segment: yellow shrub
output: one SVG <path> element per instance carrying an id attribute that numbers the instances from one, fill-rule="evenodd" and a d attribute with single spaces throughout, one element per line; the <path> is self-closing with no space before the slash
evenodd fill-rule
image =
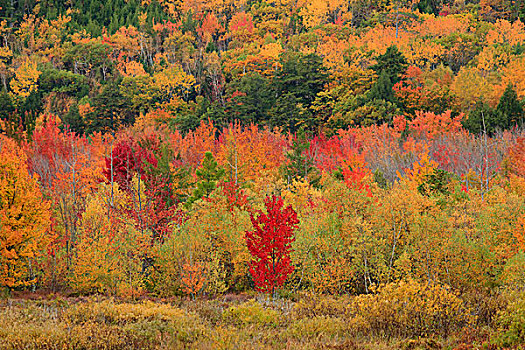
<path id="1" fill-rule="evenodd" d="M 99 302 L 88 301 L 63 307 L 57 307 L 46 305 L 34 305 L 33 302 L 4 308 L 0 308 L 0 323 L 6 326 L 0 328 L 0 349 L 12 350 L 26 349 L 157 349 L 161 342 L 169 348 L 180 348 L 207 338 L 205 326 L 198 317 L 186 313 L 181 309 L 165 304 L 160 304 L 147 301 L 139 304 L 122 303 L 118 304 L 110 300 Z"/>
<path id="2" fill-rule="evenodd" d="M 112 349 L 135 348 L 139 347 L 145 349 L 149 347 L 142 346 L 140 339 L 128 332 L 124 331 L 115 325 L 101 324 L 92 320 L 78 324 L 69 324 L 62 319 L 60 309 L 47 306 L 23 305 L 5 308 L 0 315 L 0 322 L 5 326 L 0 329 L 0 349 L 99 349 Z"/>
<path id="3" fill-rule="evenodd" d="M 227 322 L 237 325 L 251 325 L 249 324 L 264 326 L 271 326 L 276 327 L 279 323 L 280 316 L 278 312 L 271 309 L 267 309 L 262 306 L 255 300 L 251 300 L 238 306 L 231 307 L 223 312 L 223 319 Z"/>
<path id="4" fill-rule="evenodd" d="M 505 265 L 503 270 L 502 279 L 503 283 L 508 286 L 513 287 L 517 287 L 525 285 L 525 252 L 519 252 L 508 260 Z"/>
<path id="5" fill-rule="evenodd" d="M 525 344 L 525 291 L 513 291 L 506 293 L 506 297 L 509 299 L 507 307 L 503 310 L 499 312 L 496 320 L 497 328 L 495 339 L 497 345 L 505 347 L 517 346 Z"/>
<path id="6" fill-rule="evenodd" d="M 472 322 L 473 318 L 461 299 L 455 294 L 442 286 L 423 283 L 411 280 L 387 284 L 378 288 L 375 294 L 356 296 L 353 307 L 353 315 L 364 332 L 392 336 L 404 336 L 408 337 L 440 334 L 445 336 L 452 331 L 461 329 Z"/>

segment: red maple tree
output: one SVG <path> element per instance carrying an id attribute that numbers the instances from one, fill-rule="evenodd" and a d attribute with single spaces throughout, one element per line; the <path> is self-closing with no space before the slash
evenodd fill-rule
<path id="1" fill-rule="evenodd" d="M 299 221 L 297 217 L 297 214 L 291 206 L 284 207 L 282 197 L 274 196 L 265 198 L 266 213 L 260 210 L 257 211 L 257 218 L 251 213 L 251 219 L 254 229 L 253 231 L 247 231 L 245 236 L 248 248 L 253 258 L 250 264 L 250 271 L 255 282 L 256 288 L 260 291 L 273 294 L 276 287 L 282 286 L 289 274 L 293 272 L 294 268 L 291 263 L 290 254 L 292 250 L 291 245 L 295 238 L 294 231 L 298 226 Z"/>

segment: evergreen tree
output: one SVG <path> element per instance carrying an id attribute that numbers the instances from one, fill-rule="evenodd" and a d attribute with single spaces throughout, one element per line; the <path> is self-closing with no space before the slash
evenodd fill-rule
<path id="1" fill-rule="evenodd" d="M 391 79 L 391 77 L 386 70 L 382 70 L 376 82 L 371 88 L 368 94 L 368 101 L 379 100 L 383 100 L 393 102 L 395 98 L 394 94 L 392 89 L 394 85 Z"/>
<path id="2" fill-rule="evenodd" d="M 13 115 L 15 111 L 15 108 L 11 98 L 4 88 L 0 93 L 0 133 L 10 134 L 13 128 L 12 121 Z"/>
<path id="3" fill-rule="evenodd" d="M 311 129 L 312 123 L 309 122 L 313 117 L 310 110 L 306 109 L 306 106 L 301 103 L 301 100 L 292 93 L 286 92 L 279 96 L 275 102 L 274 106 L 271 111 L 271 114 L 269 118 L 269 125 L 272 127 L 281 127 L 285 130 L 290 131 L 294 131 L 301 127 Z"/>
<path id="4" fill-rule="evenodd" d="M 42 92 L 36 89 L 31 91 L 31 93 L 26 98 L 19 111 L 22 123 L 22 128 L 26 131 L 28 136 L 30 137 L 35 127 L 36 119 L 43 111 Z"/>
<path id="5" fill-rule="evenodd" d="M 387 48 L 385 53 L 376 57 L 377 63 L 370 68 L 373 70 L 380 76 L 382 72 L 385 72 L 388 77 L 393 85 L 400 81 L 402 75 L 406 70 L 408 66 L 408 62 L 402 53 L 398 49 L 396 46 L 391 46 Z"/>
<path id="6" fill-rule="evenodd" d="M 518 99 L 517 93 L 516 92 L 511 84 L 509 84 L 506 89 L 499 102 L 496 108 L 496 114 L 498 126 L 504 129 L 507 129 L 517 125 L 522 126 L 523 124 L 524 114 L 523 107 Z"/>
<path id="7" fill-rule="evenodd" d="M 386 122 L 391 122 L 393 117 L 400 107 L 393 91 L 393 86 L 400 81 L 401 75 L 405 72 L 408 65 L 407 61 L 401 52 L 394 46 L 390 46 L 384 54 L 376 57 L 377 63 L 371 67 L 378 75 L 378 78 L 366 95 L 364 103 L 359 110 L 366 114 L 360 117 L 358 125 L 368 125 L 372 123 L 380 124 Z"/>
<path id="8" fill-rule="evenodd" d="M 217 186 L 217 182 L 223 178 L 225 174 L 224 168 L 218 166 L 218 164 L 210 151 L 205 153 L 201 168 L 196 170 L 196 174 L 200 181 L 197 182 L 197 186 L 193 192 L 192 196 L 188 200 L 186 203 L 187 207 L 191 206 L 194 202 L 204 197 L 208 197 L 213 191 Z"/>
<path id="9" fill-rule="evenodd" d="M 188 128 L 194 129 L 198 127 L 201 120 L 208 121 L 208 120 L 212 121 L 214 126 L 218 128 L 219 130 L 223 128 L 228 126 L 232 119 L 231 113 L 227 112 L 224 107 L 219 101 L 215 101 L 210 104 L 208 100 L 204 98 L 200 104 L 199 101 L 200 96 L 197 99 L 198 107 L 196 110 L 196 118 L 195 116 L 192 122 L 189 116 L 186 126 L 187 125 L 186 129 L 182 128 L 182 132 L 190 130 Z"/>
<path id="10" fill-rule="evenodd" d="M 90 132 L 103 131 L 116 131 L 122 126 L 130 125 L 135 121 L 136 113 L 128 108 L 132 103 L 124 96 L 120 92 L 119 85 L 116 81 L 105 86 L 101 93 L 93 99 L 93 105 L 94 111 L 87 116 L 86 124 L 86 131 Z"/>
<path id="11" fill-rule="evenodd" d="M 476 134 L 482 134 L 485 130 L 488 134 L 492 134 L 495 130 L 497 126 L 497 121 L 495 117 L 495 111 L 487 104 L 482 101 L 478 101 L 474 107 L 474 108 L 469 114 L 467 118 L 463 119 L 462 123 L 464 128 L 470 132 Z"/>
<path id="12" fill-rule="evenodd" d="M 275 126 L 284 126 L 285 130 L 295 131 L 302 127 L 312 130 L 316 127 L 318 122 L 315 118 L 310 108 L 317 96 L 324 88 L 329 81 L 329 76 L 325 68 L 322 63 L 322 58 L 316 54 L 302 55 L 299 54 L 281 58 L 282 67 L 277 73 L 272 82 L 275 93 L 278 97 L 271 112 L 272 117 L 270 125 Z"/>
<path id="13" fill-rule="evenodd" d="M 320 175 L 316 167 L 314 166 L 313 159 L 307 154 L 310 144 L 306 138 L 304 131 L 300 131 L 296 136 L 293 142 L 291 149 L 286 155 L 288 162 L 284 167 L 285 180 L 290 184 L 295 179 L 303 179 L 315 185 L 317 185 L 320 179 Z"/>
<path id="14" fill-rule="evenodd" d="M 70 106 L 68 113 L 64 116 L 63 121 L 64 124 L 68 126 L 70 130 L 78 134 L 83 134 L 85 130 L 85 124 L 83 119 L 79 112 L 78 104 L 76 103 L 75 103 Z"/>
<path id="15" fill-rule="evenodd" d="M 443 195 L 445 196 L 450 195 L 450 191 L 448 187 L 450 181 L 452 177 L 452 174 L 444 170 L 440 169 L 435 169 L 433 173 L 426 175 L 423 182 L 417 187 L 419 193 L 425 196 L 438 195 Z"/>
<path id="16" fill-rule="evenodd" d="M 421 0 L 417 3 L 416 8 L 422 13 L 424 13 L 438 15 L 440 11 L 440 9 L 442 5 L 442 0 Z"/>
<path id="17" fill-rule="evenodd" d="M 264 124 L 268 119 L 269 111 L 275 103 L 275 97 L 274 88 L 268 78 L 262 76 L 257 73 L 248 73 L 239 80 L 231 84 L 229 88 L 233 96 L 227 106 L 228 111 L 230 111 L 230 121 L 234 118 L 239 120 L 245 124 L 253 123 Z"/>

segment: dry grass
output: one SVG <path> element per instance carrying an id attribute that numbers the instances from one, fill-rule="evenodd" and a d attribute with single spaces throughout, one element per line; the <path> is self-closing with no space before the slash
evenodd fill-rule
<path id="1" fill-rule="evenodd" d="M 404 308 L 392 307 L 387 310 L 386 305 L 396 305 L 394 285 L 384 293 L 379 292 L 372 297 L 327 297 L 315 295 L 302 295 L 294 302 L 287 300 L 272 302 L 263 298 L 230 295 L 212 300 L 196 300 L 176 299 L 169 302 L 159 300 L 123 301 L 98 297 L 80 299 L 53 297 L 34 300 L 22 299 L 11 299 L 0 302 L 0 349 L 279 349 L 458 349 L 497 348 L 490 344 L 490 332 L 472 328 L 474 323 L 465 322 L 465 317 L 460 315 L 456 319 L 449 315 L 445 304 L 426 304 L 413 296 L 403 300 Z M 425 307 L 431 308 L 432 312 L 447 314 L 447 333 L 442 332 L 442 324 L 435 320 L 431 323 L 423 323 L 424 334 L 410 335 L 391 331 L 392 327 L 383 321 L 396 322 L 412 330 L 420 323 L 413 325 L 411 317 L 422 308 L 428 314 Z M 445 296 L 456 301 L 454 294 Z M 420 305 L 409 305 L 411 299 Z M 439 290 L 441 299 L 446 291 Z M 452 311 L 457 312 L 458 306 L 453 306 Z M 424 298 L 431 299 L 428 291 Z M 414 309 L 413 313 L 407 313 L 407 309 Z M 366 302 L 374 303 L 366 307 Z"/>

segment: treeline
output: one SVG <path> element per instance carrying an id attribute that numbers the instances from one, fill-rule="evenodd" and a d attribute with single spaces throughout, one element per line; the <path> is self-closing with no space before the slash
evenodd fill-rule
<path id="1" fill-rule="evenodd" d="M 12 26 L 20 25 L 23 21 L 25 16 L 29 16 L 34 15 L 40 18 L 50 20 L 55 20 L 62 16 L 71 15 L 71 20 L 68 25 L 68 33 L 74 33 L 84 30 L 95 37 L 101 36 L 105 31 L 113 35 L 119 28 L 131 26 L 139 27 L 139 15 L 143 12 L 148 12 L 148 18 L 151 22 L 153 19 L 157 21 L 167 20 L 170 18 L 159 2 L 154 1 L 147 5 L 143 5 L 141 1 L 137 0 L 111 0 L 107 1 L 93 0 L 81 1 L 77 0 L 69 1 L 47 0 L 30 0 L 20 1 L 2 0 L 0 3 L 0 18 L 7 20 L 8 24 Z"/>
<path id="2" fill-rule="evenodd" d="M 146 292 L 163 295 L 190 294 L 216 294 L 253 289 L 251 259 L 244 237 L 252 229 L 251 215 L 265 207 L 266 197 L 277 196 L 297 214 L 298 224 L 291 241 L 293 274 L 286 279 L 286 288 L 332 294 L 369 292 L 372 285 L 394 281 L 408 276 L 434 283 L 441 283 L 462 291 L 494 290 L 501 286 L 518 286 L 522 279 L 524 204 L 523 135 L 516 132 L 497 133 L 492 137 L 471 135 L 461 127 L 461 119 L 448 114 L 420 114 L 414 122 L 398 118 L 392 128 L 386 125 L 340 130 L 337 135 L 308 137 L 303 134 L 295 136 L 252 126 L 244 128 L 238 124 L 222 129 L 204 123 L 184 136 L 152 121 L 142 120 L 114 135 L 96 133 L 89 137 L 62 130 L 52 116 L 34 130 L 32 141 L 18 145 L 4 136 L 0 145 L 2 238 L 2 284 L 10 288 L 29 286 L 80 293 L 139 294 Z"/>

